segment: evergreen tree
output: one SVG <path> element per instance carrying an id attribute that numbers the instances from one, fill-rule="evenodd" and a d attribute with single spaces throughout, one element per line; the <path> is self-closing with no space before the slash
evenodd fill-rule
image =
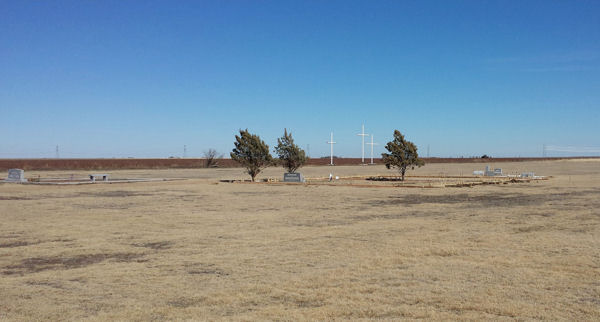
<path id="1" fill-rule="evenodd" d="M 395 167 L 398 168 L 401 174 L 401 180 L 404 181 L 405 173 L 408 168 L 414 169 L 415 166 L 419 167 L 424 165 L 424 161 L 418 158 L 417 148 L 415 144 L 409 141 L 405 140 L 404 135 L 402 135 L 400 131 L 396 130 L 394 132 L 394 139 L 386 144 L 386 148 L 390 153 L 382 153 L 383 161 L 388 169 Z"/>
<path id="2" fill-rule="evenodd" d="M 307 161 L 305 151 L 300 148 L 295 144 L 291 134 L 287 132 L 287 129 L 284 129 L 284 135 L 280 138 L 278 138 L 278 144 L 275 148 L 275 152 L 278 154 L 279 163 L 291 173 L 295 172 L 299 168 Z"/>
<path id="3" fill-rule="evenodd" d="M 242 131 L 240 128 L 240 135 L 235 135 L 236 142 L 234 142 L 234 148 L 230 154 L 232 159 L 238 162 L 246 168 L 254 183 L 256 177 L 262 170 L 262 169 L 267 167 L 273 163 L 273 159 L 269 152 L 269 146 L 256 135 L 249 133 L 247 129 Z"/>

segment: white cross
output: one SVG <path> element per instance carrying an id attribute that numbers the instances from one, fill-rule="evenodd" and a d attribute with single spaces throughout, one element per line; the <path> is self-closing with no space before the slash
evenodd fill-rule
<path id="1" fill-rule="evenodd" d="M 371 134 L 371 141 L 370 143 L 366 143 L 366 144 L 371 145 L 371 163 L 369 164 L 374 164 L 373 159 L 373 147 L 374 145 L 378 145 L 378 143 L 375 143 L 373 142 L 374 138 L 373 134 Z"/>
<path id="2" fill-rule="evenodd" d="M 364 165 L 364 151 L 365 139 L 364 141 L 365 136 L 369 136 L 369 134 L 365 134 L 364 131 L 364 123 L 362 126 L 362 132 L 356 135 L 361 136 L 362 136 L 362 147 L 361 145 L 362 151 L 362 162 Z"/>
<path id="3" fill-rule="evenodd" d="M 330 141 L 325 143 L 330 144 L 331 151 L 330 154 L 330 165 L 334 165 L 333 162 L 333 144 L 335 144 L 337 143 L 333 141 L 333 132 L 331 132 Z"/>

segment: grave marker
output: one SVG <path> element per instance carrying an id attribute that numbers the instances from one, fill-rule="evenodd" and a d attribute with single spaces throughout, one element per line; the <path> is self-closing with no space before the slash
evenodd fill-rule
<path id="1" fill-rule="evenodd" d="M 4 181 L 7 182 L 27 182 L 27 181 L 24 176 L 24 170 L 20 169 L 9 169 L 7 179 Z"/>
<path id="2" fill-rule="evenodd" d="M 301 173 L 284 173 L 284 182 L 305 182 L 305 180 Z"/>

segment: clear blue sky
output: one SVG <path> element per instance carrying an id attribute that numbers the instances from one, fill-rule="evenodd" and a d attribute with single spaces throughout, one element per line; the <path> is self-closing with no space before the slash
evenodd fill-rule
<path id="1" fill-rule="evenodd" d="M 329 132 L 334 131 L 335 155 L 359 158 L 361 149 L 359 133 L 362 122 L 379 144 L 374 152 L 379 155 L 397 128 L 420 147 L 420 154 L 443 157 L 489 154 L 493 156 L 541 156 L 543 144 L 569 152 L 548 151 L 548 155 L 600 155 L 600 1 L 187 1 L 0 1 L 0 158 L 21 157 L 53 157 L 59 144 L 61 157 L 157 157 L 182 156 L 184 144 L 190 156 L 199 156 L 210 147 L 229 155 L 237 129 L 246 128 L 262 137 L 272 147 L 285 128 L 291 130 L 298 144 L 315 157 L 329 155 Z"/>

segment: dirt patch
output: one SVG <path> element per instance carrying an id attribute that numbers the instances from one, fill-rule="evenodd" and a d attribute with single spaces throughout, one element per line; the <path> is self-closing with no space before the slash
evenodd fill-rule
<path id="1" fill-rule="evenodd" d="M 520 227 L 515 230 L 516 233 L 526 233 L 540 231 L 546 230 L 550 227 L 546 227 L 541 225 L 532 225 L 530 226 Z"/>
<path id="2" fill-rule="evenodd" d="M 445 215 L 444 213 L 429 211 L 431 212 L 416 211 L 412 211 L 414 212 L 410 212 L 398 214 L 384 214 L 378 215 L 380 214 L 365 215 L 355 216 L 351 217 L 351 223 L 358 221 L 379 220 L 391 220 L 407 218 L 422 218 L 441 217 Z"/>
<path id="3" fill-rule="evenodd" d="M 235 191 L 237 192 L 232 192 L 232 194 L 242 196 L 257 196 L 262 197 L 266 194 L 271 195 L 280 195 L 284 194 L 283 192 L 273 191 Z"/>
<path id="4" fill-rule="evenodd" d="M 230 274 L 216 267 L 215 266 L 214 264 L 210 264 L 196 263 L 197 264 L 192 264 L 186 265 L 187 272 L 188 274 L 197 275 L 202 275 L 206 274 L 208 275 L 227 276 Z"/>
<path id="5" fill-rule="evenodd" d="M 167 302 L 168 305 L 173 307 L 180 308 L 185 308 L 189 307 L 196 306 L 206 301 L 207 297 L 194 297 L 192 298 L 178 298 Z"/>
<path id="6" fill-rule="evenodd" d="M 27 197 L 11 196 L 0 196 L 0 200 L 30 200 L 32 199 Z"/>
<path id="7" fill-rule="evenodd" d="M 458 194 L 430 195 L 408 195 L 391 197 L 386 200 L 374 200 L 369 203 L 373 206 L 416 205 L 429 203 L 432 204 L 443 204 L 447 205 L 456 204 L 462 204 L 463 208 L 482 207 L 487 208 L 494 207 L 538 206 L 548 202 L 552 202 L 568 200 L 575 198 L 584 197 L 594 194 L 599 194 L 597 190 L 592 189 L 565 193 L 543 194 L 519 194 L 501 193 L 476 195 L 464 193 Z"/>
<path id="8" fill-rule="evenodd" d="M 65 238 L 59 238 L 51 240 L 51 242 L 71 242 L 75 241 L 75 239 Z"/>
<path id="9" fill-rule="evenodd" d="M 470 206 L 476 204 L 480 206 L 507 205 L 514 205 L 516 200 L 523 202 L 526 200 L 518 200 L 521 199 L 528 198 L 527 202 L 531 202 L 535 199 L 524 196 L 509 194 L 498 194 L 472 195 L 465 193 L 459 194 L 429 195 L 412 195 L 395 197 L 391 197 L 387 200 L 375 200 L 370 203 L 374 205 L 414 205 L 430 203 L 431 204 L 461 204 L 465 203 Z"/>
<path id="10" fill-rule="evenodd" d="M 146 193 L 131 191 L 120 190 L 116 191 L 112 191 L 94 192 L 84 192 L 79 194 L 80 196 L 89 197 L 123 197 L 144 196 L 151 196 L 155 195 L 150 193 Z"/>
<path id="11" fill-rule="evenodd" d="M 139 203 L 125 202 L 123 203 L 113 203 L 115 204 L 106 203 L 99 206 L 92 204 L 73 204 L 72 206 L 73 208 L 84 209 L 88 210 L 91 209 L 106 209 L 121 210 L 125 210 L 132 209 L 139 205 Z"/>
<path id="12" fill-rule="evenodd" d="M 362 222 L 376 220 L 396 220 L 410 218 L 440 218 L 448 215 L 445 213 L 430 211 L 427 212 L 423 211 L 409 211 L 404 213 L 388 214 L 368 214 L 337 218 L 325 217 L 308 219 L 298 218 L 291 218 L 285 222 L 285 224 L 294 226 L 305 227 L 317 227 L 338 226 L 342 226 L 358 224 Z"/>
<path id="13" fill-rule="evenodd" d="M 42 242 L 40 241 L 33 242 L 21 241 L 16 241 L 12 242 L 0 243 L 0 248 L 9 248 L 25 246 L 32 245 L 40 244 Z"/>
<path id="14" fill-rule="evenodd" d="M 61 270 L 79 268 L 84 267 L 102 262 L 106 260 L 114 260 L 118 262 L 131 262 L 145 255 L 144 254 L 132 253 L 100 253 L 98 254 L 85 254 L 68 257 L 59 256 L 49 257 L 35 257 L 22 260 L 20 264 L 15 265 L 5 266 L 2 273 L 5 275 L 10 275 L 17 274 L 21 275 L 25 274 L 34 273 L 47 270 Z"/>
<path id="15" fill-rule="evenodd" d="M 133 244 L 133 246 L 137 247 L 141 247 L 148 248 L 156 250 L 162 250 L 171 248 L 174 243 L 170 241 L 161 241 L 159 242 L 155 242 L 141 243 Z"/>
<path id="16" fill-rule="evenodd" d="M 41 194 L 34 197 L 28 197 L 6 196 L 0 196 L 0 200 L 33 200 L 56 199 L 69 199 L 81 197 L 122 197 L 145 196 L 153 196 L 154 194 L 138 192 L 130 191 L 103 191 L 101 192 L 83 192 L 72 194 Z"/>
<path id="17" fill-rule="evenodd" d="M 28 281 L 24 284 L 35 286 L 45 286 L 58 289 L 62 289 L 66 288 L 62 284 L 57 282 L 41 281 Z"/>
<path id="18" fill-rule="evenodd" d="M 325 302 L 319 299 L 311 298 L 297 295 L 293 294 L 282 294 L 280 295 L 271 296 L 271 301 L 277 303 L 288 305 L 299 308 L 315 308 L 324 306 Z"/>

